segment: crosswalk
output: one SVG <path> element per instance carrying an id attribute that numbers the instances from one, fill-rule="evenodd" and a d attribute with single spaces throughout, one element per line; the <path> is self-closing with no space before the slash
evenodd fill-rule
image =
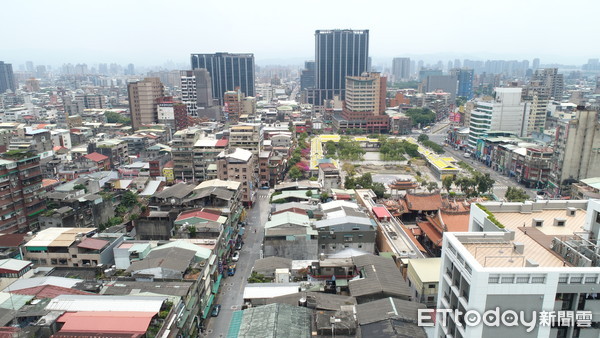
<path id="1" fill-rule="evenodd" d="M 267 195 L 258 195 L 257 197 L 261 199 L 267 199 L 271 196 Z"/>
<path id="2" fill-rule="evenodd" d="M 495 185 L 494 184 L 493 189 L 498 190 L 507 190 L 508 188 L 508 186 L 502 185 Z"/>

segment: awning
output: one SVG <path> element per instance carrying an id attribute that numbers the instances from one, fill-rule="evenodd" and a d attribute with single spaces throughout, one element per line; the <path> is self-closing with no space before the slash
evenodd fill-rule
<path id="1" fill-rule="evenodd" d="M 222 278 L 222 274 L 219 274 L 217 279 L 213 285 L 212 292 L 212 293 L 217 294 L 220 286 L 220 283 Z"/>
<path id="2" fill-rule="evenodd" d="M 206 306 L 204 308 L 202 316 L 202 319 L 206 319 L 211 309 L 212 305 L 213 302 L 215 297 L 214 294 L 210 294 L 212 295 L 210 296 Z"/>

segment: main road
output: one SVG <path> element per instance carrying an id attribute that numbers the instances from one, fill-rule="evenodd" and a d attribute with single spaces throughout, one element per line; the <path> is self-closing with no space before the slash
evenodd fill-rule
<path id="1" fill-rule="evenodd" d="M 246 222 L 247 222 L 244 238 L 245 243 L 240 252 L 240 256 L 239 260 L 236 264 L 237 269 L 234 276 L 230 276 L 222 280 L 222 284 L 215 303 L 222 306 L 220 314 L 216 317 L 212 317 L 209 322 L 205 336 L 212 337 L 226 337 L 233 312 L 241 309 L 243 302 L 243 292 L 255 261 L 261 258 L 264 233 L 264 224 L 267 222 L 270 209 L 269 196 L 269 190 L 259 190 L 256 196 L 256 200 L 253 206 L 247 214 Z"/>
<path id="2" fill-rule="evenodd" d="M 489 173 L 491 178 L 495 181 L 494 188 L 493 188 L 495 195 L 502 199 L 504 196 L 509 186 L 519 187 L 525 190 L 532 199 L 536 199 L 536 192 L 499 173 L 482 163 L 474 159 L 470 158 L 471 159 L 464 158 L 464 152 L 456 150 L 446 145 L 443 149 L 458 160 L 461 160 L 470 165 L 476 170 L 483 173 Z M 444 145 L 449 124 L 446 120 L 435 124 L 431 129 L 432 133 L 428 134 L 429 139 L 440 145 Z"/>

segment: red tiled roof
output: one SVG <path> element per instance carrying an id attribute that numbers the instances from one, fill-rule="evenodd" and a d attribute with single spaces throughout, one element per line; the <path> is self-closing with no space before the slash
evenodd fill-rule
<path id="1" fill-rule="evenodd" d="M 23 244 L 25 235 L 27 234 L 21 233 L 23 234 L 8 234 L 0 235 L 0 247 L 5 247 L 3 248 L 12 247 L 17 247 L 22 244 Z"/>
<path id="2" fill-rule="evenodd" d="M 440 209 L 442 206 L 442 200 L 440 194 L 411 194 L 407 193 L 405 197 L 409 210 L 418 211 L 431 211 Z"/>
<path id="3" fill-rule="evenodd" d="M 87 238 L 77 245 L 77 247 L 82 248 L 94 250 L 100 250 L 110 243 L 106 240 L 97 239 L 93 238 Z"/>
<path id="4" fill-rule="evenodd" d="M 337 167 L 332 163 L 321 163 L 320 165 L 319 163 L 319 168 L 323 169 L 330 168 L 337 169 Z"/>
<path id="5" fill-rule="evenodd" d="M 286 212 L 291 212 L 304 215 L 307 215 L 307 213 L 305 210 L 298 208 L 297 208 L 293 207 L 295 208 L 290 208 L 278 211 L 272 213 L 272 215 L 274 215 Z"/>
<path id="6" fill-rule="evenodd" d="M 54 184 L 56 184 L 60 181 L 53 179 L 42 179 L 42 187 L 46 187 L 50 186 Z"/>
<path id="7" fill-rule="evenodd" d="M 76 333 L 76 332 L 112 334 L 144 334 L 147 330 L 151 320 L 156 313 L 154 312 L 133 312 L 111 311 L 92 311 L 88 312 L 67 312 L 56 320 L 64 324 L 58 334 L 63 334 L 71 332 Z"/>
<path id="8" fill-rule="evenodd" d="M 189 218 L 196 217 L 212 221 L 216 221 L 219 219 L 220 215 L 202 210 L 196 210 L 194 211 L 182 212 L 176 220 L 178 221 L 183 220 Z"/>
<path id="9" fill-rule="evenodd" d="M 443 221 L 446 226 L 447 230 L 445 231 L 454 232 L 467 232 L 469 227 L 469 218 L 470 212 L 451 213 L 443 211 L 440 211 L 441 216 Z"/>
<path id="10" fill-rule="evenodd" d="M 41 285 L 33 287 L 27 288 L 11 291 L 13 293 L 24 295 L 33 295 L 37 298 L 54 298 L 60 295 L 87 295 L 91 294 L 91 293 L 75 289 L 67 288 L 48 284 L 46 285 Z"/>
<path id="11" fill-rule="evenodd" d="M 385 207 L 373 207 L 372 209 L 377 218 L 391 218 L 391 215 Z"/>
<path id="12" fill-rule="evenodd" d="M 228 143 L 228 139 L 221 139 L 217 141 L 215 145 L 217 147 L 227 147 Z"/>
<path id="13" fill-rule="evenodd" d="M 417 222 L 417 224 L 429 239 L 432 242 L 438 247 L 442 245 L 442 234 L 429 222 Z"/>
<path id="14" fill-rule="evenodd" d="M 109 159 L 108 158 L 107 156 L 100 154 L 96 152 L 93 152 L 93 153 L 85 155 L 84 157 L 90 160 L 95 162 L 99 162 L 105 160 Z"/>
<path id="15" fill-rule="evenodd" d="M 426 253 L 427 251 L 419 241 L 414 237 L 421 234 L 420 228 L 413 228 L 412 230 L 402 224 L 400 224 L 403 229 L 408 235 L 410 239 L 417 247 L 421 252 Z M 415 232 L 419 232 L 416 235 Z M 412 235 L 409 234 L 413 233 L 412 234 Z"/>

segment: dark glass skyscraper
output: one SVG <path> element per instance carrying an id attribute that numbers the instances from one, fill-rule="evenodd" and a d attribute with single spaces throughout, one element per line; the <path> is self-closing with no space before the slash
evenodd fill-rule
<path id="1" fill-rule="evenodd" d="M 220 104 L 223 104 L 224 92 L 234 90 L 238 87 L 247 96 L 255 96 L 255 66 L 253 54 L 240 54 L 217 53 L 213 54 L 191 54 L 191 65 L 193 69 L 205 68 L 210 74 L 212 81 L 212 89 L 213 97 L 218 100 Z"/>
<path id="2" fill-rule="evenodd" d="M 346 76 L 359 76 L 368 71 L 368 62 L 369 30 L 317 30 L 315 33 L 315 55 L 316 77 L 316 86 L 317 92 L 315 96 L 315 104 L 322 104 L 323 100 L 328 99 L 332 99 L 336 96 L 340 96 L 340 99 L 344 99 L 345 93 Z"/>
<path id="3" fill-rule="evenodd" d="M 0 61 L 0 94 L 6 92 L 9 88 L 12 92 L 16 92 L 16 88 L 13 74 L 12 65 L 4 62 Z"/>
<path id="4" fill-rule="evenodd" d="M 457 70 L 456 74 L 458 78 L 458 87 L 457 96 L 467 98 L 465 99 L 469 100 L 473 98 L 473 87 L 474 69 L 468 69 L 464 68 Z"/>

